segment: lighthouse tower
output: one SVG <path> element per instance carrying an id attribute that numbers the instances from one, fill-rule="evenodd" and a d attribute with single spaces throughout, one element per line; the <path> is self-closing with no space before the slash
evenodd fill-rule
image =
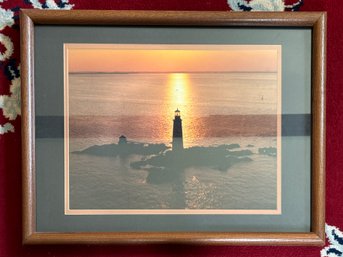
<path id="1" fill-rule="evenodd" d="M 180 115 L 180 111 L 177 109 L 175 112 L 175 116 L 173 122 L 173 136 L 172 147 L 173 151 L 182 150 L 183 148 L 183 144 L 182 125 L 182 121 Z"/>

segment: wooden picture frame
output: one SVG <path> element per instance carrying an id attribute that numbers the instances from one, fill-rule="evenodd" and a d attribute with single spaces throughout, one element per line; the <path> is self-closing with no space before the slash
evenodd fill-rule
<path id="1" fill-rule="evenodd" d="M 325 236 L 324 228 L 325 224 L 325 74 L 326 42 L 326 13 L 320 12 L 283 12 L 279 13 L 269 12 L 186 12 L 162 11 L 62 11 L 20 10 L 21 43 L 22 121 L 22 156 L 23 210 L 23 244 L 80 244 L 167 243 L 180 243 L 226 245 L 307 245 L 318 246 L 324 244 Z M 311 225 L 310 232 L 202 232 L 76 232 L 72 233 L 54 232 L 41 232 L 36 230 L 36 208 L 35 121 L 34 40 L 34 29 L 36 25 L 123 26 L 130 26 L 199 27 L 205 27 L 270 28 L 310 28 L 312 32 L 312 55 L 311 100 L 312 129 L 311 146 Z"/>

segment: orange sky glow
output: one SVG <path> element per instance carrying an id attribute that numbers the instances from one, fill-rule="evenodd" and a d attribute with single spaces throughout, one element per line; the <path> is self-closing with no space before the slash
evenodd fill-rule
<path id="1" fill-rule="evenodd" d="M 221 46 L 215 47 L 202 45 L 202 47 L 189 45 L 181 46 L 166 45 L 166 46 L 139 45 L 128 47 L 122 47 L 122 45 L 104 45 L 70 44 L 67 46 L 68 72 L 277 72 L 278 66 L 278 48 L 274 46 L 242 46 L 226 47 Z"/>

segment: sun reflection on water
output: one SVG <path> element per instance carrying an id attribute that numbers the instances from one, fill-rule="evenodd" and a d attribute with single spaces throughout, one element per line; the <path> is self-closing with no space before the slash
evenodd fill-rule
<path id="1" fill-rule="evenodd" d="M 189 104 L 189 89 L 190 85 L 189 78 L 188 74 L 182 73 L 172 73 L 168 75 L 168 88 L 171 105 L 175 106 L 174 108 L 175 110 L 175 107 L 181 109 L 181 108 L 185 109 L 184 112 L 186 111 L 186 106 L 188 102 Z"/>
<path id="2" fill-rule="evenodd" d="M 183 136 L 184 146 L 188 147 L 194 143 L 195 137 L 198 133 L 197 131 L 197 127 L 194 121 L 194 117 L 196 116 L 192 101 L 193 97 L 192 96 L 195 92 L 194 84 L 192 86 L 190 75 L 186 73 L 169 73 L 167 81 L 167 102 L 166 107 L 165 114 L 168 118 L 169 129 L 168 135 L 171 140 L 172 132 L 172 120 L 174 117 L 174 113 L 177 108 L 181 111 L 181 116 L 183 123 Z"/>

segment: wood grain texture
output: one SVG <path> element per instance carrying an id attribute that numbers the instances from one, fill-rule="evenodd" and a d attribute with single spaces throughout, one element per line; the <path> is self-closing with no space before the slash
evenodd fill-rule
<path id="1" fill-rule="evenodd" d="M 47 10 L 25 9 L 21 11 L 29 16 L 35 24 L 54 24 L 97 25 L 110 25 L 161 26 L 243 26 L 283 26 L 294 27 L 292 26 L 312 27 L 318 20 L 322 14 L 321 12 L 255 12 L 224 12 L 220 11 L 216 12 L 180 11 L 134 11 L 86 10 L 74 10 L 70 11 L 66 10 Z"/>
<path id="2" fill-rule="evenodd" d="M 163 11 L 87 11 L 21 10 L 20 15 L 21 37 L 22 110 L 22 137 L 23 189 L 23 244 L 88 244 L 159 243 L 215 244 L 232 245 L 323 245 L 325 237 L 324 227 L 325 223 L 325 69 L 326 47 L 326 14 L 321 12 L 292 12 L 288 13 L 282 12 L 275 13 L 271 12 L 249 12 L 185 12 Z M 34 74 L 33 57 L 34 41 L 34 24 L 49 25 L 100 25 L 123 26 L 183 26 L 264 27 L 311 27 L 313 32 L 312 99 L 312 182 L 311 186 L 312 198 L 312 216 L 310 233 L 200 233 L 114 233 L 41 233 L 36 231 L 35 222 L 35 187 L 34 106 Z"/>
<path id="3" fill-rule="evenodd" d="M 22 137 L 22 172 L 23 218 L 23 242 L 35 232 L 35 162 L 34 160 L 35 146 L 34 130 L 35 132 L 34 116 L 35 118 L 34 109 L 34 80 L 33 51 L 34 47 L 33 42 L 33 34 L 34 26 L 32 20 L 26 15 L 20 12 L 20 33 L 21 83 L 21 89 Z"/>
<path id="4" fill-rule="evenodd" d="M 325 67 L 326 59 L 326 24 L 327 18 L 325 12 L 316 22 L 313 27 L 313 32 L 312 75 L 312 186 L 312 217 L 311 228 L 324 242 L 325 238 L 325 159 L 325 95 L 326 65 Z"/>
<path id="5" fill-rule="evenodd" d="M 93 233 L 33 233 L 25 243 L 32 244 L 114 244 L 143 244 L 147 243 L 162 244 L 170 243 L 179 244 L 233 245 L 308 245 L 315 246 L 321 244 L 322 240 L 314 233 L 201 233 L 196 233 L 192 232 L 188 233 L 173 233 L 175 232 L 161 233 L 158 232 L 154 233 L 149 232 L 139 233 L 97 233 L 91 232 Z"/>

